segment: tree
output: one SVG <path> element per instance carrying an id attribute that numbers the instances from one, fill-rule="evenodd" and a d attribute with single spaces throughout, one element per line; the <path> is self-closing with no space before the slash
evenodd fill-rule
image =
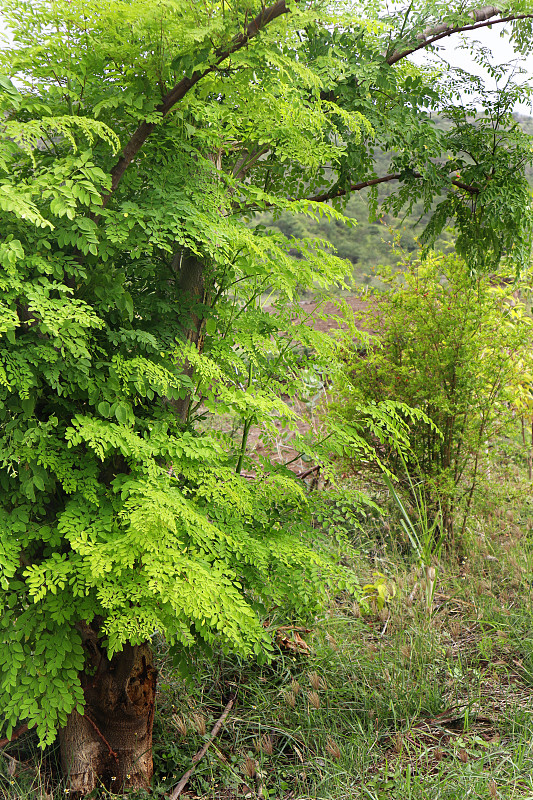
<path id="1" fill-rule="evenodd" d="M 487 445 L 504 432 L 509 434 L 516 424 L 516 397 L 531 371 L 531 322 L 524 303 L 516 299 L 517 284 L 509 286 L 509 276 L 505 273 L 479 275 L 474 281 L 467 266 L 458 256 L 433 254 L 421 262 L 406 263 L 403 271 L 381 276 L 389 285 L 389 291 L 375 298 L 364 314 L 365 328 L 376 332 L 364 359 L 354 352 L 353 341 L 348 340 L 345 358 L 347 367 L 339 386 L 339 399 L 330 413 L 343 419 L 359 413 L 360 406 L 388 397 L 424 411 L 434 425 L 428 425 L 426 420 L 412 421 L 409 434 L 410 453 L 398 454 L 385 443 L 381 449 L 382 459 L 398 479 L 414 508 L 421 496 L 430 519 L 437 521 L 445 543 L 451 546 L 455 535 L 462 542 L 474 499 L 478 493 L 479 474 Z M 357 469 L 373 468 L 368 464 L 356 464 Z M 518 283 L 518 292 L 526 287 Z"/>
<path id="2" fill-rule="evenodd" d="M 453 214 L 474 269 L 497 261 L 505 249 L 519 265 L 528 257 L 530 218 L 523 167 L 530 151 L 502 108 L 496 131 L 471 119 L 458 120 L 448 135 L 435 135 L 426 108 L 442 103 L 431 76 L 407 64 L 406 55 L 456 31 L 514 15 L 494 8 L 473 11 L 411 6 L 401 22 L 369 8 L 330 7 L 320 2 L 179 2 L 46 0 L 30 4 L 7 0 L 2 14 L 14 37 L 1 54 L 2 136 L 0 154 L 1 273 L 0 428 L 2 644 L 0 693 L 8 737 L 19 719 L 36 728 L 44 744 L 60 729 L 63 762 L 74 792 L 87 793 L 100 781 L 109 786 L 143 786 L 150 781 L 155 672 L 149 643 L 156 630 L 166 637 L 179 657 L 198 642 L 263 658 L 270 645 L 260 614 L 272 602 L 300 608 L 317 604 L 326 578 L 354 586 L 353 577 L 309 547 L 304 524 L 297 524 L 306 499 L 288 472 L 267 469 L 252 483 L 240 477 L 249 425 L 291 415 L 276 391 L 295 380 L 306 349 L 334 368 L 335 345 L 294 322 L 291 309 L 300 286 L 324 286 L 343 279 L 344 265 L 316 241 L 296 242 L 248 224 L 254 211 L 267 208 L 342 218 L 326 201 L 384 180 L 400 180 L 399 204 L 444 193 L 428 237 Z M 197 423 L 205 409 L 231 410 L 244 420 L 244 433 L 238 453 L 222 438 L 204 431 Z M 376 142 L 396 150 L 395 173 L 373 176 L 372 153 Z M 395 436 L 386 408 L 375 408 L 376 421 Z M 275 295 L 278 315 L 262 312 L 261 297 Z M 530 12 L 516 11 L 516 37 L 522 36 Z M 366 446 L 357 431 L 337 446 Z"/>

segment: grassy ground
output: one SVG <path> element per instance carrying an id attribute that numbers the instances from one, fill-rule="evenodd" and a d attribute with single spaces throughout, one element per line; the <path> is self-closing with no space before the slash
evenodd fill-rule
<path id="1" fill-rule="evenodd" d="M 239 797 L 303 800 L 307 798 L 370 800 L 447 800 L 469 798 L 533 798 L 533 631 L 531 620 L 533 564 L 529 544 L 530 510 L 529 488 L 512 465 L 506 473 L 492 471 L 464 541 L 440 560 L 432 611 L 426 610 L 421 586 L 413 592 L 421 576 L 407 544 L 391 521 L 369 521 L 355 539 L 358 552 L 356 568 L 363 581 L 373 582 L 378 571 L 394 596 L 386 608 L 364 616 L 350 597 L 332 597 L 328 609 L 306 630 L 290 628 L 278 632 L 279 654 L 271 665 L 260 667 L 227 658 L 198 658 L 190 675 L 181 676 L 161 646 L 158 706 L 154 740 L 155 774 L 153 798 L 167 797 L 205 741 L 231 695 L 238 699 L 221 732 L 200 763 L 181 797 L 228 800 Z M 0 798 L 7 800 L 57 800 L 66 796 L 65 788 L 56 778 L 55 750 L 40 755 L 30 733 L 8 747 L 0 757 Z M 269 620 L 274 629 L 283 625 L 283 618 Z M 100 797 L 122 796 L 101 792 Z"/>

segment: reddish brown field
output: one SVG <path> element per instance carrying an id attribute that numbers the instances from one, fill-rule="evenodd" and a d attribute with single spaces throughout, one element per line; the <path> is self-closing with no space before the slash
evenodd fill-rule
<path id="1" fill-rule="evenodd" d="M 277 426 L 279 430 L 279 436 L 274 439 L 264 440 L 262 432 L 258 427 L 251 429 L 248 440 L 248 451 L 253 460 L 267 456 L 276 463 L 283 463 L 292 462 L 287 466 L 296 473 L 301 474 L 308 471 L 313 464 L 300 458 L 292 461 L 299 453 L 290 442 L 295 434 L 282 430 L 281 424 Z M 347 328 L 338 318 L 342 315 L 340 302 L 334 300 L 323 302 L 314 300 L 301 302 L 302 318 L 304 322 L 319 331 L 332 334 L 337 330 Z M 319 429 L 321 410 L 327 400 L 326 391 L 324 396 L 314 409 L 310 410 L 297 398 L 285 398 L 291 404 L 295 411 L 304 418 L 297 425 L 299 434 L 309 433 L 313 429 L 318 439 L 320 435 Z M 368 302 L 355 295 L 342 298 L 342 302 L 347 304 L 355 314 L 362 312 L 368 307 Z M 363 329 L 363 323 L 357 319 L 355 323 L 358 329 Z M 309 476 L 308 481 L 313 479 L 314 473 Z"/>

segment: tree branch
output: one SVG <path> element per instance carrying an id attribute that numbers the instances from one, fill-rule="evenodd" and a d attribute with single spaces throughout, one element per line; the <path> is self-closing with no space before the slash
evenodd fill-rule
<path id="1" fill-rule="evenodd" d="M 12 732 L 11 737 L 7 738 L 0 739 L 0 749 L 3 749 L 6 745 L 15 740 L 28 731 L 28 724 L 24 724 Z"/>
<path id="2" fill-rule="evenodd" d="M 328 192 L 325 192 L 307 199 L 313 202 L 326 202 L 329 200 L 339 197 L 344 196 L 349 193 L 383 183 L 401 179 L 402 175 L 400 172 L 377 178 L 371 179 L 359 183 L 353 184 L 347 189 L 334 189 Z"/>
<path id="3" fill-rule="evenodd" d="M 280 16 L 289 12 L 286 0 L 277 0 L 273 4 L 265 8 L 248 24 L 243 32 L 235 35 L 228 46 L 215 51 L 213 64 L 203 70 L 197 70 L 189 77 L 182 78 L 164 98 L 156 109 L 164 118 L 170 111 L 200 80 L 213 71 L 227 58 L 244 47 L 254 38 L 269 24 Z M 118 186 L 126 170 L 156 126 L 152 123 L 142 121 L 125 146 L 121 157 L 111 171 L 111 190 L 102 198 L 104 208 Z"/>
<path id="4" fill-rule="evenodd" d="M 241 181 L 248 171 L 261 157 L 270 151 L 270 147 L 268 146 L 263 148 L 257 147 L 250 152 L 246 151 L 242 158 L 238 160 L 233 169 L 233 176 L 236 181 Z"/>
<path id="5" fill-rule="evenodd" d="M 405 173 L 395 173 L 354 184 L 345 189 L 339 189 L 313 196 L 307 199 L 313 202 L 326 202 L 335 198 L 344 196 L 350 193 L 361 190 L 368 187 L 396 180 L 401 180 L 405 177 Z M 465 183 L 457 179 L 452 178 L 451 183 L 455 186 L 471 194 L 479 194 L 480 188 Z M 414 171 L 410 173 L 410 177 L 419 178 L 424 177 L 419 173 Z"/>
<path id="6" fill-rule="evenodd" d="M 391 66 L 406 57 L 414 53 L 431 45 L 441 39 L 456 33 L 475 30 L 494 24 L 498 24 L 516 20 L 533 18 L 533 14 L 529 14 L 511 15 L 497 19 L 492 18 L 503 13 L 502 11 L 494 6 L 487 6 L 473 11 L 469 14 L 475 19 L 473 23 L 466 25 L 449 25 L 445 23 L 427 28 L 416 36 L 420 43 L 416 46 L 400 51 L 396 51 L 386 58 L 387 63 Z"/>

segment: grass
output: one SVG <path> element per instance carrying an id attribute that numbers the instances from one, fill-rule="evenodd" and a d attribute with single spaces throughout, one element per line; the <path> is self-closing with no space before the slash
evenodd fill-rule
<path id="1" fill-rule="evenodd" d="M 231 695 L 237 694 L 236 704 L 219 736 L 199 764 L 182 797 L 227 800 L 234 798 L 360 800 L 450 800 L 468 798 L 533 798 L 533 646 L 529 492 L 511 460 L 505 470 L 493 473 L 459 549 L 440 558 L 432 614 L 425 607 L 423 593 L 412 595 L 420 571 L 399 525 L 370 518 L 357 542 L 359 553 L 356 569 L 365 583 L 378 570 L 396 594 L 387 607 L 364 616 L 351 597 L 332 597 L 327 609 L 306 631 L 290 629 L 280 632 L 278 653 L 272 663 L 262 667 L 233 658 L 197 656 L 189 675 L 180 674 L 164 646 L 160 645 L 158 704 L 154 735 L 154 798 L 166 798 L 205 741 Z M 5 800 L 56 800 L 68 796 L 58 776 L 57 751 L 53 748 L 41 755 L 30 733 L 10 745 L 0 757 L 0 797 Z M 122 797 L 101 791 L 99 798 Z M 148 797 L 136 792 L 129 800 Z M 308 643 L 307 652 L 295 633 Z"/>

